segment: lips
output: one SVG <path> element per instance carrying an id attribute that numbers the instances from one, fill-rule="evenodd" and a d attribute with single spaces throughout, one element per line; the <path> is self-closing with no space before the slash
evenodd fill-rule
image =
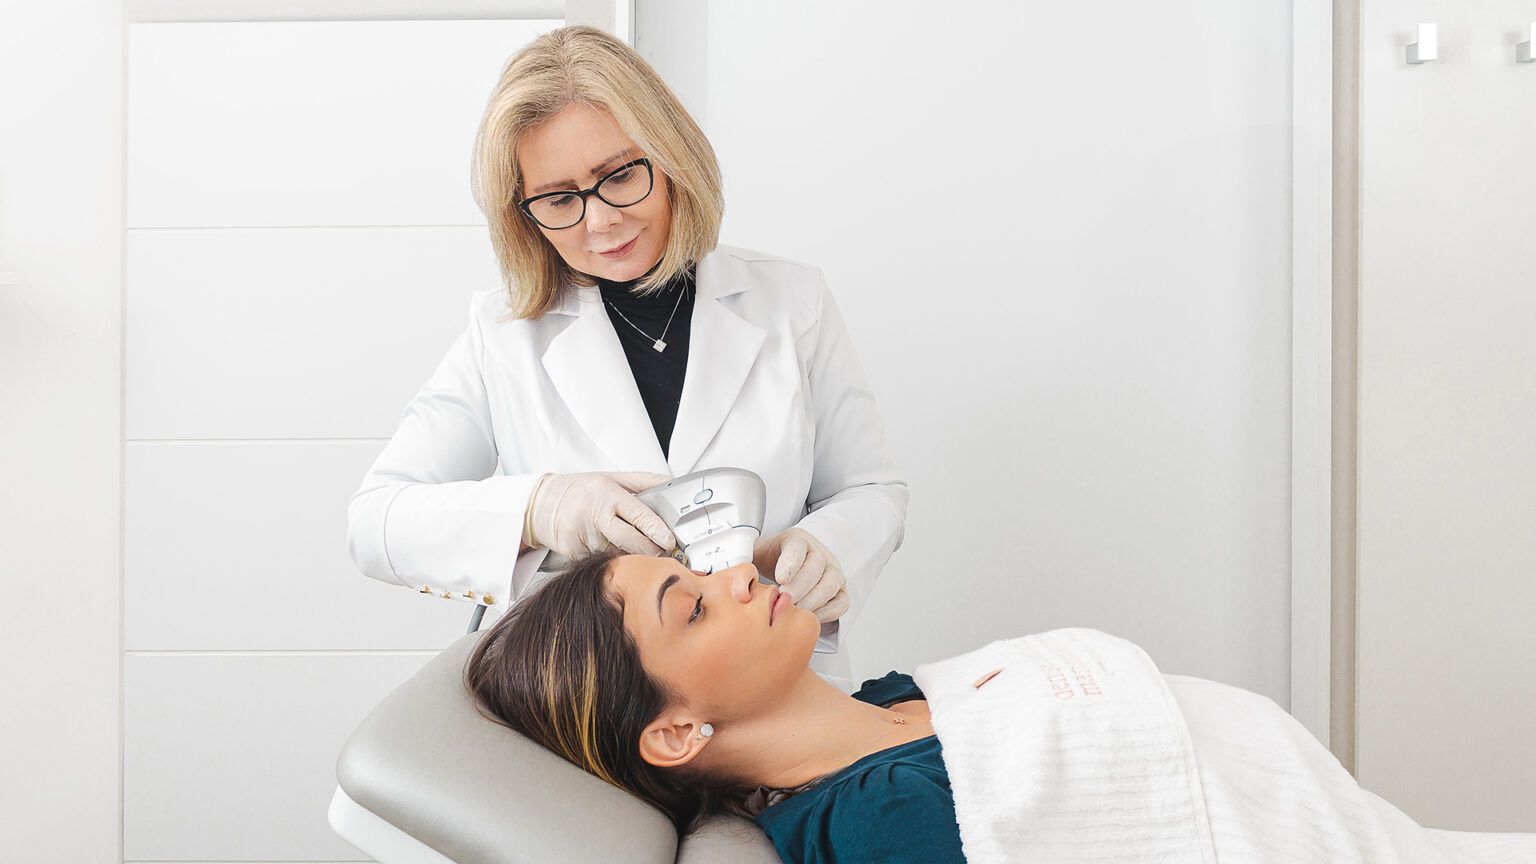
<path id="1" fill-rule="evenodd" d="M 780 591 L 775 586 L 774 591 L 774 596 L 770 603 L 770 626 L 773 624 L 777 616 L 786 608 L 791 605 L 791 599 L 789 595 Z"/>
<path id="2" fill-rule="evenodd" d="M 629 253 L 634 247 L 638 240 L 638 234 L 634 238 L 622 245 L 611 250 L 597 253 L 606 258 L 616 258 L 621 257 Z"/>

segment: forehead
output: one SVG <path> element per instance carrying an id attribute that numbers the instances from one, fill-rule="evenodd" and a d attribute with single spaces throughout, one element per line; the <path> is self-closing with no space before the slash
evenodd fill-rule
<path id="1" fill-rule="evenodd" d="M 576 179 L 593 176 L 603 163 L 621 152 L 638 150 L 635 144 L 606 110 L 598 106 L 575 104 L 566 107 L 550 119 L 528 131 L 519 143 L 517 150 L 518 163 L 529 185 L 564 179 Z"/>
<path id="2" fill-rule="evenodd" d="M 669 557 L 658 557 L 638 555 L 626 555 L 616 559 L 610 567 L 607 579 L 609 588 L 622 600 L 626 618 L 633 614 L 644 614 L 648 608 L 654 614 L 656 599 L 656 592 L 663 580 L 672 573 L 686 574 L 686 570 L 676 560 Z"/>

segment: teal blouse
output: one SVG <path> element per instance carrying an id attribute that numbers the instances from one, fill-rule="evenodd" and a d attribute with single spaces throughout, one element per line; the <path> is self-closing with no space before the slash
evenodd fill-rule
<path id="1" fill-rule="evenodd" d="M 882 862 L 925 864 L 964 864 L 952 792 L 937 737 L 931 736 L 869 755 L 847 767 L 826 776 L 802 792 L 764 809 L 755 817 L 783 859 L 791 864 L 856 864 Z M 893 672 L 865 683 L 853 698 L 882 706 L 924 697 L 910 676 Z"/>

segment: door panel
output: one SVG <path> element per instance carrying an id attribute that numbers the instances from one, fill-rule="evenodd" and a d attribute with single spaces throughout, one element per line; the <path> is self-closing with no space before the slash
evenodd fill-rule
<path id="1" fill-rule="evenodd" d="M 1367 0 L 1362 8 L 1357 774 L 1362 783 L 1428 826 L 1483 831 L 1536 830 L 1536 557 L 1536 279 L 1531 268 L 1536 206 L 1536 66 L 1513 62 L 1517 28 L 1536 18 L 1536 6 L 1511 0 L 1401 3 Z M 1412 67 L 1403 53 L 1421 21 L 1439 23 L 1440 59 Z"/>

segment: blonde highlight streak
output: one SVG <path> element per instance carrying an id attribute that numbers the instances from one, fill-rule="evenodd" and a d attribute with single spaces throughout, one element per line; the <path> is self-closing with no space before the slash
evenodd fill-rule
<path id="1" fill-rule="evenodd" d="M 562 721 L 564 713 L 561 709 L 562 696 L 569 691 L 567 678 L 561 674 L 562 667 L 561 656 L 563 645 L 563 631 L 557 623 L 551 632 L 541 673 L 543 679 L 544 715 L 549 721 L 548 732 L 552 748 L 565 758 L 578 766 L 582 764 L 568 728 Z"/>
<path id="2" fill-rule="evenodd" d="M 584 766 L 592 773 L 612 785 L 622 787 L 603 763 L 596 739 L 596 706 L 597 684 L 594 658 L 589 653 L 585 660 L 580 704 L 577 708 L 577 721 Z"/>

